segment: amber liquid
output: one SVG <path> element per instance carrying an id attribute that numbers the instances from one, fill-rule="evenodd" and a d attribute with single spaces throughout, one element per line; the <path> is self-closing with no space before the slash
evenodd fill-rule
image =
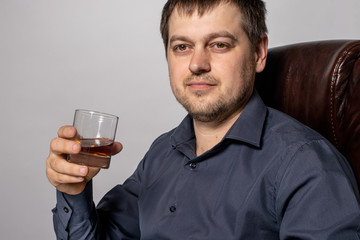
<path id="1" fill-rule="evenodd" d="M 86 139 L 75 140 L 81 144 L 81 150 L 79 154 L 73 154 L 69 156 L 69 161 L 78 164 L 90 166 L 104 168 L 108 168 L 110 163 L 111 154 L 112 150 L 113 140 L 105 138 L 92 138 Z"/>

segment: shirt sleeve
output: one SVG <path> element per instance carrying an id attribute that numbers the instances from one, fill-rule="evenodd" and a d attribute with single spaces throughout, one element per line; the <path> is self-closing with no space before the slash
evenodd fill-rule
<path id="1" fill-rule="evenodd" d="M 280 239 L 307 239 L 309 240 L 336 239 L 359 240 L 360 211 L 359 206 L 359 194 L 355 178 L 349 165 L 346 159 L 342 156 L 330 145 L 325 141 L 319 140 L 300 146 L 289 162 L 284 164 L 277 179 L 278 183 L 277 187 L 276 204 L 277 219 L 280 224 Z"/>
<path id="2" fill-rule="evenodd" d="M 95 209 L 92 198 L 92 182 L 90 181 L 86 186 L 83 192 L 77 195 L 69 195 L 61 192 L 57 190 L 56 194 L 57 200 L 57 204 L 53 211 L 53 215 L 54 227 L 57 239 L 69 239 L 70 235 L 74 240 L 76 235 L 80 235 L 75 239 L 91 239 L 94 226 L 96 222 L 95 213 Z"/>
<path id="3" fill-rule="evenodd" d="M 57 239 L 70 240 L 74 239 L 78 240 L 95 239 L 140 239 L 139 218 L 137 202 L 139 191 L 139 181 L 137 171 L 135 173 L 121 185 L 117 185 L 105 195 L 96 208 L 93 202 L 92 187 L 92 181 L 89 182 L 83 192 L 77 195 L 70 195 L 57 191 L 57 202 L 56 206 L 53 210 L 53 220 L 55 232 Z"/>

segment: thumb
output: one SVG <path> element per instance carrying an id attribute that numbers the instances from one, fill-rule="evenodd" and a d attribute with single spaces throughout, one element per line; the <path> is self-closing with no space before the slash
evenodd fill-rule
<path id="1" fill-rule="evenodd" d="M 120 142 L 114 142 L 113 147 L 112 145 L 112 150 L 111 154 L 114 155 L 118 154 L 121 150 L 122 152 L 123 146 Z"/>

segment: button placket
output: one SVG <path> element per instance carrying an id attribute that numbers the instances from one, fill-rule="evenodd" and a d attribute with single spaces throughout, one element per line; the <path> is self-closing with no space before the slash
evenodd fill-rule
<path id="1" fill-rule="evenodd" d="M 64 207 L 63 210 L 65 213 L 69 213 L 69 209 L 66 207 Z"/>
<path id="2" fill-rule="evenodd" d="M 195 163 L 190 163 L 189 166 L 191 169 L 195 169 L 197 166 L 197 164 Z"/>
<path id="3" fill-rule="evenodd" d="M 169 211 L 172 213 L 176 212 L 176 207 L 177 206 L 173 205 L 171 207 L 170 205 Z"/>

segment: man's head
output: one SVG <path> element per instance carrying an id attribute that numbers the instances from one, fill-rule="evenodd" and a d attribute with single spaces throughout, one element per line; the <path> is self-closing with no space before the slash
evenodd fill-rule
<path id="1" fill-rule="evenodd" d="M 265 66 L 267 51 L 267 43 L 266 28 L 256 34 L 251 33 L 252 29 L 244 30 L 248 24 L 238 4 L 228 0 L 220 1 L 214 1 L 210 4 L 204 5 L 205 1 L 198 2 L 186 1 L 174 1 L 170 0 L 166 6 L 164 12 L 168 12 L 163 19 L 163 27 L 164 41 L 166 45 L 171 88 L 176 98 L 195 120 L 203 122 L 222 122 L 239 115 L 252 93 L 254 84 L 255 73 L 262 71 Z M 252 16 L 257 16 L 253 9 L 247 13 Z M 246 6 L 253 5 L 253 1 L 246 1 Z M 249 39 L 251 34 L 255 36 L 253 42 Z M 173 10 L 165 10 L 168 8 Z"/>
<path id="2" fill-rule="evenodd" d="M 169 37 L 168 34 L 169 29 L 168 23 L 171 15 L 175 9 L 176 9 L 186 15 L 192 15 L 196 11 L 200 16 L 209 11 L 210 11 L 221 3 L 231 3 L 238 6 L 238 8 L 241 12 L 243 18 L 242 23 L 243 30 L 246 32 L 249 39 L 253 47 L 256 47 L 257 44 L 266 33 L 267 35 L 267 28 L 265 19 L 266 17 L 266 10 L 265 3 L 261 0 L 169 0 L 165 5 L 162 12 L 162 16 L 161 20 L 160 29 L 166 52 L 167 50 Z"/>

